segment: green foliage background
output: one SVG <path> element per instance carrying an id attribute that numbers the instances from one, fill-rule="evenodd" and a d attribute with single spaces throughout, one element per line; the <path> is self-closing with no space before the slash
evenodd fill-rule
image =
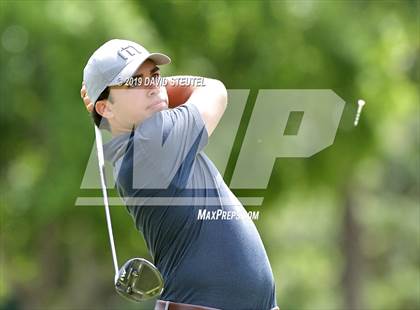
<path id="1" fill-rule="evenodd" d="M 419 1 L 314 1 L 141 1 L 0 1 L 0 19 L 1 171 L 1 236 L 0 309 L 151 309 L 152 303 L 137 305 L 124 301 L 115 294 L 112 284 L 112 265 L 102 207 L 75 207 L 75 198 L 84 194 L 80 185 L 94 140 L 92 126 L 79 96 L 83 68 L 90 55 L 100 44 L 112 38 L 127 38 L 143 44 L 150 50 L 161 50 L 171 56 L 173 63 L 162 71 L 165 75 L 186 74 L 214 77 L 222 80 L 229 89 L 251 89 L 251 98 L 260 89 L 332 89 L 347 103 L 334 144 L 311 158 L 277 159 L 257 224 L 269 256 L 277 284 L 277 300 L 282 309 L 338 309 L 397 310 L 420 309 L 419 110 Z M 123 208 L 112 208 L 114 228 L 120 261 L 136 256 L 149 257 L 143 241 Z M 352 125 L 359 97 L 367 101 L 359 127 Z M 253 103 L 250 99 L 244 115 L 249 117 Z M 246 127 L 243 123 L 237 136 L 244 135 Z M 235 143 L 234 153 L 239 152 L 240 143 Z M 233 168 L 231 161 L 226 178 Z"/>

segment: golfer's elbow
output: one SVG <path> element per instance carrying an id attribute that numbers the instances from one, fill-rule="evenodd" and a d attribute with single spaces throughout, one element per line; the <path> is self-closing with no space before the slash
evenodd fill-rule
<path id="1" fill-rule="evenodd" d="M 221 89 L 222 102 L 224 110 L 226 109 L 228 102 L 228 95 L 227 90 L 223 82 L 219 81 L 218 81 L 220 85 Z"/>
<path id="2" fill-rule="evenodd" d="M 212 92 L 215 97 L 215 101 L 216 101 L 220 109 L 224 112 L 227 106 L 228 98 L 227 90 L 223 82 L 219 80 L 213 79 L 207 79 L 206 83 L 209 83 L 205 85 L 210 85 Z"/>

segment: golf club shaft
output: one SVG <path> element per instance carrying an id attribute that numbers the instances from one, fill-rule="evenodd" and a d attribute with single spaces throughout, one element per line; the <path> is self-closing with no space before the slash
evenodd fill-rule
<path id="1" fill-rule="evenodd" d="M 102 136 L 99 129 L 95 124 L 95 136 L 96 140 L 97 154 L 99 166 L 100 178 L 103 196 L 105 212 L 110 242 L 113 260 L 115 272 L 115 275 L 118 275 L 119 270 L 114 241 L 111 219 L 110 214 L 108 197 L 107 192 L 105 178 L 105 169 L 103 149 Z"/>

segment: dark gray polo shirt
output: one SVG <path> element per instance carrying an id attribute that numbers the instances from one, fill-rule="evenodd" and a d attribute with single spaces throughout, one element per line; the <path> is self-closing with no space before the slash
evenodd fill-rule
<path id="1" fill-rule="evenodd" d="M 148 118 L 130 134 L 125 134 L 114 138 L 104 146 L 106 158 L 113 162 L 117 188 L 135 222 L 137 229 L 142 232 L 154 263 L 163 275 L 165 286 L 161 299 L 175 302 L 193 304 L 231 310 L 253 309 L 258 310 L 270 309 L 276 305 L 275 294 L 275 283 L 268 258 L 258 231 L 242 205 L 226 185 L 217 169 L 203 151 L 209 137 L 197 107 L 192 104 L 186 104 L 177 108 L 161 111 Z"/>

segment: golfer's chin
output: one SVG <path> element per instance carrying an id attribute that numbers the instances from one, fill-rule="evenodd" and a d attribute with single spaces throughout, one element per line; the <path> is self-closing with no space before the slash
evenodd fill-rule
<path id="1" fill-rule="evenodd" d="M 167 101 L 163 100 L 160 101 L 149 106 L 148 106 L 147 110 L 152 113 L 155 113 L 163 110 L 168 109 L 168 105 Z"/>

